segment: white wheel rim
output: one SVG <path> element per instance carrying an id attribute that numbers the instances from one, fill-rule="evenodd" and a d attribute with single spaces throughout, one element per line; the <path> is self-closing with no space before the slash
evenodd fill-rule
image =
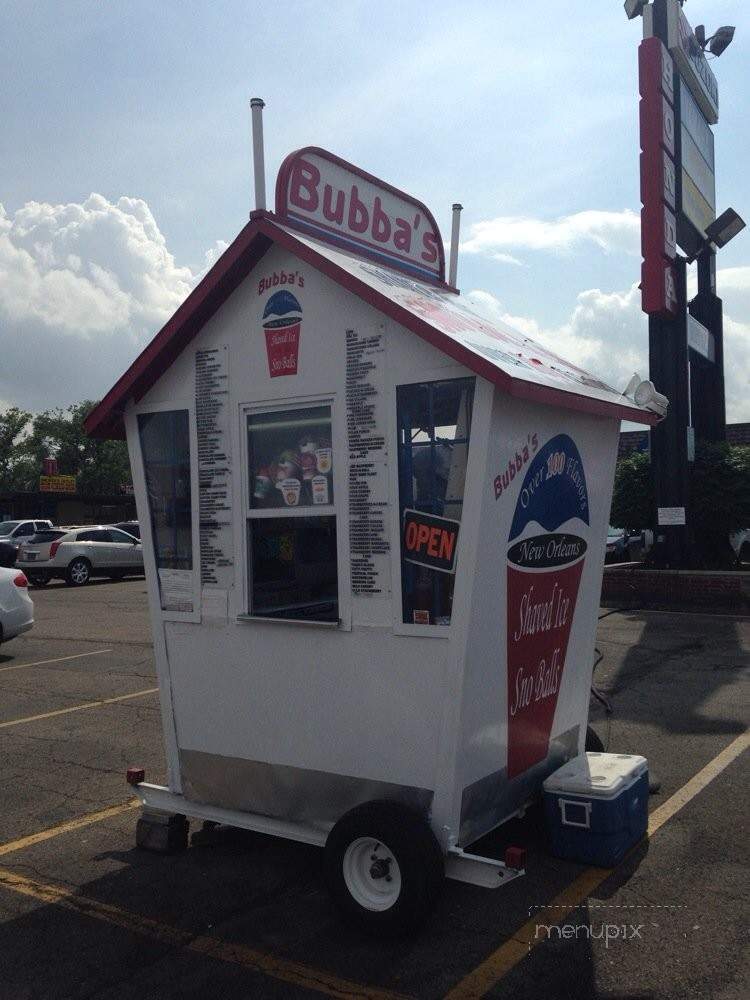
<path id="1" fill-rule="evenodd" d="M 88 577 L 88 571 L 85 565 L 77 564 L 72 567 L 71 573 L 73 580 L 77 583 L 85 582 Z"/>
<path id="2" fill-rule="evenodd" d="M 400 869 L 396 858 L 387 846 L 373 837 L 355 839 L 347 848 L 342 863 L 344 881 L 351 896 L 359 905 L 370 911 L 381 912 L 393 906 L 399 898 L 402 883 Z"/>

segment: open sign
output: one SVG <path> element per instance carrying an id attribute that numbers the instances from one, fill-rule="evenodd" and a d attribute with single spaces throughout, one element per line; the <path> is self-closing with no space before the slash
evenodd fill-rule
<path id="1" fill-rule="evenodd" d="M 404 512 L 402 544 L 403 557 L 406 561 L 451 574 L 455 572 L 458 533 L 460 522 L 428 514 L 407 508 Z"/>

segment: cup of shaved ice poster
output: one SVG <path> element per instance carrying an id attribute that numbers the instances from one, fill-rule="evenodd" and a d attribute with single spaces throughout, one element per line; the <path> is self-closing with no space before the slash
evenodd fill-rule
<path id="1" fill-rule="evenodd" d="M 559 433 L 539 450 L 527 470 L 518 496 L 508 542 L 507 569 L 508 778 L 516 777 L 547 757 L 553 722 L 565 667 L 569 639 L 587 547 L 589 504 L 585 473 L 578 448 L 570 436 Z"/>
<path id="2" fill-rule="evenodd" d="M 302 309 L 296 297 L 287 290 L 280 290 L 269 297 L 264 309 L 262 323 L 265 334 L 269 373 L 273 377 L 296 374 L 298 367 L 299 342 L 302 317 Z"/>

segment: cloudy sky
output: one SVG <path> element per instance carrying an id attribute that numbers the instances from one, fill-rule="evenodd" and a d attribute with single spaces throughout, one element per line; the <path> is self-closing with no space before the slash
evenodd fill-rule
<path id="1" fill-rule="evenodd" d="M 639 306 L 639 213 L 636 52 L 642 22 L 626 20 L 620 0 L 491 0 L 480 3 L 400 0 L 258 3 L 253 0 L 127 0 L 123 3 L 88 0 L 1 0 L 0 19 L 3 56 L 0 118 L 0 403 L 37 409 L 101 395 L 124 370 L 246 222 L 251 203 L 249 97 L 264 99 L 268 189 L 285 154 L 301 145 L 319 144 L 425 200 L 448 235 L 452 201 L 465 204 L 458 284 L 482 310 L 502 318 L 620 387 L 635 369 L 647 372 L 647 322 Z M 750 131 L 746 125 L 750 78 L 750 29 L 743 0 L 689 0 L 684 10 L 693 24 L 737 24 L 736 40 L 713 67 L 720 82 L 721 120 L 715 128 L 718 208 L 731 205 L 750 218 Z M 750 238 L 746 231 L 721 253 L 718 283 L 725 305 L 728 419 L 750 420 Z"/>

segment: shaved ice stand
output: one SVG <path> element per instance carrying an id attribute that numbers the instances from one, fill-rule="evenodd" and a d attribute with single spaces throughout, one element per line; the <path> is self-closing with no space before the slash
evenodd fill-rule
<path id="1" fill-rule="evenodd" d="M 478 316 L 446 279 L 442 237 L 425 205 L 321 149 L 309 147 L 289 155 L 278 172 L 275 213 L 260 209 L 157 336 L 88 418 L 88 432 L 99 437 L 127 437 L 142 535 L 168 766 L 167 787 L 130 776 L 144 804 L 139 840 L 177 844 L 185 838 L 185 815 L 325 846 L 328 884 L 343 909 L 372 929 L 391 930 L 414 923 L 429 909 L 443 874 L 479 884 L 502 885 L 523 868 L 520 852 L 490 864 L 466 851 L 468 844 L 525 809 L 551 773 L 584 750 L 597 614 L 620 419 L 653 424 L 657 416 L 529 339 Z"/>

